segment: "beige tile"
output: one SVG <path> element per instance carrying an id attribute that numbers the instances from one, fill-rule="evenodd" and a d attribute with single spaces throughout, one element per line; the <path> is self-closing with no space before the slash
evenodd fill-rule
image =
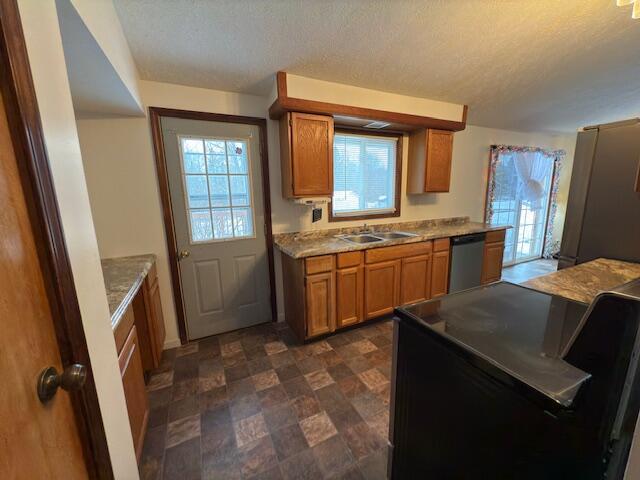
<path id="1" fill-rule="evenodd" d="M 264 345 L 265 350 L 267 354 L 268 355 L 272 355 L 283 352 L 287 350 L 287 347 L 283 342 L 279 341 L 274 341 L 276 342 L 271 342 Z"/>
<path id="2" fill-rule="evenodd" d="M 230 357 L 236 354 L 242 353 L 243 351 L 242 345 L 240 341 L 234 341 L 229 343 L 223 344 L 221 347 L 221 353 L 223 357 Z"/>
<path id="3" fill-rule="evenodd" d="M 268 435 L 268 430 L 262 413 L 259 413 L 252 416 L 240 420 L 234 424 L 234 428 L 238 447 L 242 447 L 245 445 Z"/>
<path id="4" fill-rule="evenodd" d="M 152 375 L 147 386 L 147 390 L 150 391 L 158 390 L 173 385 L 173 377 L 174 373 L 173 370 L 168 370 L 170 371 L 159 372 Z"/>
<path id="5" fill-rule="evenodd" d="M 376 368 L 373 368 L 360 373 L 359 372 L 358 376 L 367 387 L 372 390 L 377 392 L 378 391 L 389 383 L 386 377 Z"/>
<path id="6" fill-rule="evenodd" d="M 326 413 L 324 411 L 300 421 L 300 426 L 309 446 L 312 447 L 337 434 L 337 430 Z"/>
<path id="7" fill-rule="evenodd" d="M 324 387 L 334 383 L 333 379 L 325 369 L 319 370 L 306 374 L 305 378 L 313 390 L 317 390 Z"/>
<path id="8" fill-rule="evenodd" d="M 224 372 L 221 368 L 219 371 L 213 372 L 205 376 L 201 376 L 199 379 L 199 383 L 200 391 L 203 392 L 226 385 L 226 378 Z"/>
<path id="9" fill-rule="evenodd" d="M 278 376 L 275 370 L 271 369 L 257 374 L 252 376 L 252 378 L 256 391 L 262 391 L 277 385 L 280 383 Z"/>
<path id="10" fill-rule="evenodd" d="M 196 414 L 170 423 L 167 426 L 166 449 L 196 437 L 200 436 L 200 415 Z"/>
<path id="11" fill-rule="evenodd" d="M 313 355 L 318 355 L 325 352 L 331 351 L 332 347 L 325 341 L 319 341 L 310 344 L 306 346 L 307 351 Z"/>
<path id="12" fill-rule="evenodd" d="M 376 350 L 377 348 L 374 343 L 373 343 L 369 340 L 365 339 L 353 343 L 352 346 L 362 355 Z"/>
<path id="13" fill-rule="evenodd" d="M 389 436 L 389 410 L 381 412 L 377 415 L 367 418 L 366 421 L 370 428 L 375 431 L 377 435 L 386 440 Z"/>

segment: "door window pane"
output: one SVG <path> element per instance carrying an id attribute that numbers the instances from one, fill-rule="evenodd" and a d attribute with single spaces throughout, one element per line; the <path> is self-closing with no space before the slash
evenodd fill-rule
<path id="1" fill-rule="evenodd" d="M 207 197 L 208 193 L 206 179 L 206 175 L 186 175 L 186 185 L 189 208 L 197 208 L 208 207 L 209 205 Z"/>
<path id="2" fill-rule="evenodd" d="M 249 193 L 248 176 L 242 175 L 233 175 L 229 177 L 230 181 L 232 200 L 232 204 L 235 206 L 244 206 L 249 205 Z"/>
<path id="3" fill-rule="evenodd" d="M 233 214 L 234 230 L 235 236 L 253 236 L 253 222 L 251 216 L 251 208 L 233 208 Z"/>
<path id="4" fill-rule="evenodd" d="M 220 239 L 254 237 L 253 214 L 251 195 L 251 181 L 247 145 L 246 140 L 207 138 L 180 138 L 187 213 L 191 229 L 191 243 L 214 241 Z"/>
<path id="5" fill-rule="evenodd" d="M 229 198 L 229 188 L 228 177 L 225 175 L 215 175 L 210 177 L 209 175 L 211 203 L 212 207 L 225 207 L 230 205 Z"/>
<path id="6" fill-rule="evenodd" d="M 201 242 L 211 240 L 213 236 L 212 226 L 210 212 L 207 208 L 206 210 L 190 210 L 191 234 L 194 242 Z"/>
<path id="7" fill-rule="evenodd" d="M 213 222 L 213 226 L 214 234 L 215 238 L 230 238 L 234 236 L 233 231 L 232 217 L 231 213 L 231 209 L 212 209 Z"/>

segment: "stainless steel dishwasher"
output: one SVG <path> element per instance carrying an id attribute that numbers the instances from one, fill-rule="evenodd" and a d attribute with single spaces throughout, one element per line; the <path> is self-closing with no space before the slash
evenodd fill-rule
<path id="1" fill-rule="evenodd" d="M 471 288 L 481 284 L 481 278 L 485 239 L 485 233 L 474 234 L 456 237 L 452 237 L 452 244 L 449 293 L 451 293 Z"/>

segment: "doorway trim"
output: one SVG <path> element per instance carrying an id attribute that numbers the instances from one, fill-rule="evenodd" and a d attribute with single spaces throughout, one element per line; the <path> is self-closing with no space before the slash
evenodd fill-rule
<path id="1" fill-rule="evenodd" d="M 265 118 L 243 116 L 213 113 L 157 107 L 149 107 L 149 114 L 159 190 L 161 199 L 173 291 L 180 340 L 183 345 L 188 342 L 184 304 L 180 274 L 178 266 L 178 250 L 175 232 L 173 212 L 170 199 L 169 184 L 161 121 L 162 117 L 170 117 L 183 119 L 254 125 L 259 128 L 260 159 L 262 179 L 264 211 L 264 226 L 269 272 L 272 323 L 277 321 L 277 310 L 275 286 L 275 272 L 273 248 L 273 242 L 268 155 L 267 123 Z"/>
<path id="2" fill-rule="evenodd" d="M 75 392 L 69 392 L 83 449 L 84 459 L 90 478 L 107 479 L 114 478 L 108 447 L 80 311 L 53 181 L 45 146 L 44 137 L 17 0 L 0 0 L 0 90 L 5 103 L 7 116 L 12 133 L 12 141 L 15 152 L 39 259 L 42 271 L 63 366 L 78 362 L 86 366 L 88 374 L 84 388 Z"/>

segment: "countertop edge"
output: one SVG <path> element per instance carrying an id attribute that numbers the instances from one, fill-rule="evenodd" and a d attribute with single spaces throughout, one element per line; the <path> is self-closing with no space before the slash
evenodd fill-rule
<path id="1" fill-rule="evenodd" d="M 157 260 L 156 254 L 145 254 L 143 255 L 137 255 L 131 258 L 144 256 L 148 256 L 148 259 L 142 264 L 142 268 L 133 280 L 129 289 L 113 312 L 110 317 L 112 330 L 116 330 L 124 314 L 131 304 L 133 300 L 139 291 L 151 268 Z M 130 258 L 128 257 L 113 257 L 116 258 Z M 107 261 L 112 259 L 103 259 Z"/>
<path id="2" fill-rule="evenodd" d="M 300 259 L 314 256 L 335 254 L 340 253 L 365 250 L 390 246 L 414 243 L 443 238 L 450 238 L 457 235 L 452 235 L 435 233 L 433 234 L 420 234 L 414 237 L 410 237 L 401 239 L 388 240 L 374 245 L 369 244 L 353 245 L 345 243 L 344 248 L 333 248 L 323 251 L 319 249 L 296 253 L 289 249 L 274 239 L 274 244 L 278 250 L 294 259 Z M 478 228 L 472 228 L 466 233 L 460 235 L 479 233 L 502 230 L 506 230 L 512 227 L 505 225 L 489 226 Z"/>

